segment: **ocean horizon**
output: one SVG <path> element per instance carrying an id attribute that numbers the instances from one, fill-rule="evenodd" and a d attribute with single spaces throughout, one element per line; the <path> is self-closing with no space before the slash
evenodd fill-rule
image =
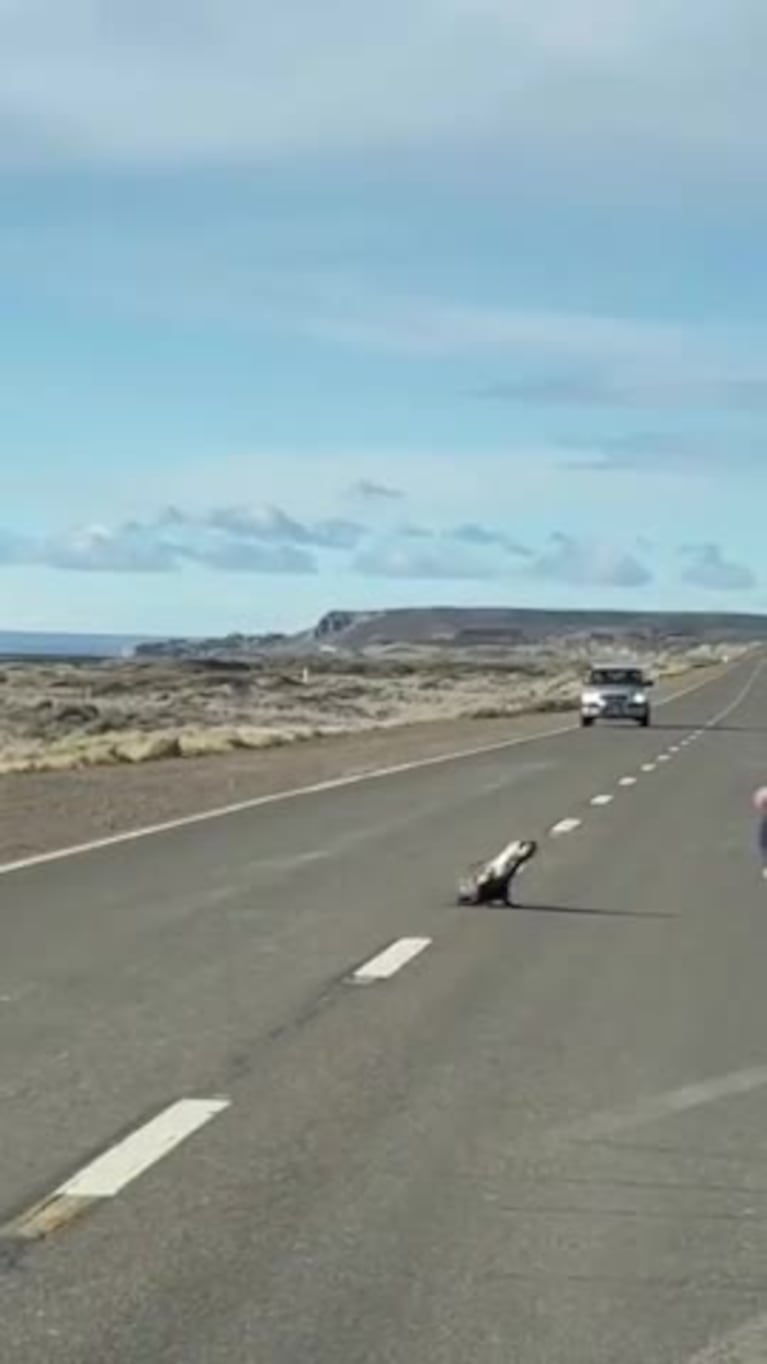
<path id="1" fill-rule="evenodd" d="M 26 656 L 69 657 L 85 656 L 111 658 L 131 655 L 137 644 L 154 638 L 149 635 L 134 635 L 56 631 L 0 631 L 0 657 Z"/>

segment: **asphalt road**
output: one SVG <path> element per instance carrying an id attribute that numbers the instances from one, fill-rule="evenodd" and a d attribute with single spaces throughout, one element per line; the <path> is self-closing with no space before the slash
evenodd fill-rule
<path id="1" fill-rule="evenodd" d="M 428 1364 L 751 1364 L 767 1359 L 767 889 L 755 866 L 750 793 L 766 776 L 767 670 L 758 659 L 658 710 L 654 728 L 575 731 L 485 755 L 308 796 L 0 876 L 0 1359 L 10 1364 Z M 478 910 L 454 904 L 457 874 L 516 835 L 541 837 L 541 852 L 519 884 L 523 908 Z M 361 985 L 353 973 L 393 943 L 389 976 Z"/>

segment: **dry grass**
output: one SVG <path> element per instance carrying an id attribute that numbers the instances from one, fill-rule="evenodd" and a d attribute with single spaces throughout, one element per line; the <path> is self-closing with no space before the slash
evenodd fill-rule
<path id="1" fill-rule="evenodd" d="M 0 773 L 66 770 L 93 766 L 143 763 L 173 757 L 197 757 L 244 749 L 269 748 L 332 735 L 361 733 L 405 724 L 464 719 L 498 719 L 526 712 L 568 710 L 577 702 L 584 656 L 553 647 L 533 654 L 469 660 L 432 653 L 356 662 L 312 664 L 308 676 L 301 665 L 268 666 L 254 662 L 116 661 L 99 664 L 33 663 L 6 664 L 0 671 Z M 647 653 L 643 660 L 658 678 L 671 677 L 717 660 L 719 650 Z"/>

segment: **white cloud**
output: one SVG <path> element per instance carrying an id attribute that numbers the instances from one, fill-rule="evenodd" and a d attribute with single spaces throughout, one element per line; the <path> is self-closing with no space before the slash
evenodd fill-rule
<path id="1" fill-rule="evenodd" d="M 362 478 L 353 485 L 350 491 L 351 497 L 360 501 L 373 503 L 398 501 L 405 497 L 402 491 L 387 484 L 380 483 L 372 479 Z"/>
<path id="2" fill-rule="evenodd" d="M 510 561 L 529 552 L 500 531 L 474 523 L 452 528 L 404 526 L 386 535 L 375 525 L 367 526 L 331 516 L 318 521 L 301 521 L 278 506 L 259 508 L 235 505 L 192 514 L 171 504 L 153 518 L 110 526 L 93 525 L 44 537 L 19 537 L 0 530 L 0 563 L 7 567 L 24 563 L 71 571 L 103 573 L 167 573 L 192 564 L 230 573 L 313 574 L 321 567 L 336 565 L 364 575 L 406 578 L 490 579 L 507 573 Z"/>
<path id="3" fill-rule="evenodd" d="M 50 268 L 52 255 L 64 240 L 74 259 L 83 251 L 83 226 L 35 222 L 26 236 L 0 227 L 0 244 L 4 258 L 27 288 L 70 307 L 159 323 L 182 321 L 242 329 L 248 334 L 266 330 L 375 353 L 426 359 L 473 355 L 524 361 L 510 381 L 503 372 L 476 394 L 498 399 L 569 398 L 589 403 L 597 386 L 620 398 L 624 388 L 640 388 L 657 376 L 657 364 L 664 364 L 663 381 L 668 384 L 668 365 L 680 366 L 677 384 L 684 383 L 691 348 L 698 372 L 705 361 L 710 367 L 734 352 L 750 358 L 750 367 L 737 373 L 748 379 L 764 379 L 764 369 L 753 357 L 754 345 L 765 339 L 758 328 L 725 336 L 715 327 L 591 312 L 478 301 L 454 288 L 448 293 L 380 284 L 367 266 L 332 268 L 319 255 L 312 265 L 281 257 L 277 243 L 270 241 L 268 260 L 253 264 L 253 240 L 231 242 L 225 227 L 210 238 L 182 240 L 174 231 L 100 226 L 87 241 L 86 268 L 70 272 Z M 401 492 L 389 479 L 360 478 L 350 487 L 349 494 L 363 500 L 396 498 Z M 609 355 L 612 363 L 607 380 L 596 366 Z"/>
<path id="4" fill-rule="evenodd" d="M 172 571 L 177 566 L 177 556 L 173 547 L 160 535 L 155 534 L 153 529 L 130 523 L 113 530 L 105 526 L 95 525 L 51 538 L 38 544 L 29 543 L 24 546 L 22 561 L 44 563 L 53 568 L 82 572 L 161 573 Z"/>
<path id="5" fill-rule="evenodd" d="M 277 156 L 419 148 L 438 154 L 447 141 L 461 146 L 484 141 L 509 163 L 546 162 L 635 176 L 640 160 L 657 183 L 657 159 L 662 153 L 664 178 L 680 157 L 724 173 L 735 165 L 751 178 L 756 174 L 767 95 L 756 53 L 764 48 L 767 14 L 758 0 L 702 0 L 544 0 L 532 7 L 524 0 L 393 0 L 387 6 L 348 0 L 322 5 L 311 0 L 179 0 L 5 0 L 0 7 L 0 88 L 3 92 L 2 143 L 15 158 L 76 159 L 125 163 L 232 162 Z"/>
<path id="6" fill-rule="evenodd" d="M 428 365 L 475 360 L 463 391 L 453 375 L 451 398 L 538 408 L 570 408 L 581 414 L 595 408 L 634 412 L 717 409 L 763 417 L 767 411 L 767 326 L 728 325 L 712 321 L 622 316 L 615 312 L 528 306 L 474 299 L 454 285 L 451 290 L 386 284 L 351 251 L 356 264 L 333 269 L 304 242 L 300 261 L 282 255 L 275 237 L 254 264 L 254 240 L 224 225 L 199 237 L 164 226 L 98 223 L 91 238 L 78 218 L 74 224 L 65 217 L 61 224 L 37 220 L 26 233 L 0 223 L 0 252 L 15 286 L 93 321 L 135 320 L 161 328 L 182 323 L 233 332 L 238 344 L 259 338 L 317 343 L 360 358 L 390 357 Z M 348 496 L 352 504 L 394 503 L 402 489 L 385 474 L 349 480 Z M 59 269 L 62 252 L 71 254 L 73 269 Z M 305 227 L 311 238 L 315 219 Z"/>
<path id="7" fill-rule="evenodd" d="M 728 348 L 715 336 L 691 330 L 687 339 L 692 352 L 679 362 L 676 372 L 669 373 L 663 366 L 669 347 L 659 344 L 654 357 L 641 355 L 638 344 L 635 356 L 611 357 L 605 348 L 601 364 L 590 363 L 541 373 L 509 382 L 502 381 L 479 391 L 477 396 L 514 403 L 554 407 L 593 407 L 643 410 L 710 409 L 763 414 L 767 408 L 767 364 L 747 351 L 749 338 L 744 336 Z M 765 337 L 755 339 L 764 356 Z M 587 345 L 581 342 L 582 357 L 588 356 Z M 549 354 L 556 362 L 557 350 L 550 346 Z M 636 328 L 636 341 L 641 344 L 641 328 Z"/>
<path id="8" fill-rule="evenodd" d="M 533 512 L 559 499 L 551 514 L 553 523 L 561 523 L 568 497 L 558 498 L 564 486 L 559 448 L 521 445 L 517 448 L 484 448 L 468 444 L 454 452 L 427 445 L 334 448 L 323 445 L 302 450 L 259 447 L 234 453 L 223 448 L 208 457 L 191 457 L 179 467 L 160 462 L 144 471 L 139 490 L 120 483 L 116 497 L 104 486 L 97 501 L 88 494 L 88 515 L 95 518 L 124 509 L 135 519 L 152 519 L 156 508 L 174 504 L 182 488 L 185 513 L 199 520 L 219 505 L 243 506 L 263 510 L 265 494 L 270 504 L 289 509 L 290 517 L 306 525 L 339 517 L 370 526 L 379 534 L 391 534 L 410 522 L 426 528 L 451 526 L 462 520 L 487 524 L 523 513 L 527 525 Z M 359 474 L 402 491 L 402 499 L 362 504 L 348 492 Z M 577 488 L 584 485 L 591 502 L 587 475 L 572 479 Z M 30 486 L 25 499 L 27 508 L 34 508 L 34 488 Z M 72 517 L 71 503 L 67 503 L 66 516 Z M 609 481 L 595 479 L 601 488 Z"/>
<path id="9" fill-rule="evenodd" d="M 653 576 L 648 567 L 631 551 L 589 542 L 563 532 L 556 532 L 551 538 L 549 547 L 534 562 L 530 571 L 537 577 L 557 580 L 572 586 L 593 587 L 637 588 L 648 584 Z"/>
<path id="10" fill-rule="evenodd" d="M 138 244 L 119 231 L 105 248 L 91 250 L 86 271 L 48 271 L 46 264 L 57 244 L 44 227 L 32 233 L 27 243 L 0 237 L 0 246 L 13 251 L 13 276 L 34 294 L 88 315 L 148 322 L 160 327 L 182 323 L 236 330 L 237 336 L 299 339 L 359 356 L 392 357 L 425 366 L 467 360 L 483 365 L 488 381 L 466 385 L 463 399 L 520 407 L 569 408 L 579 412 L 597 408 L 636 412 L 714 409 L 763 417 L 767 410 L 767 326 L 734 326 L 551 308 L 520 307 L 428 292 L 384 289 L 366 271 L 278 264 L 253 267 L 244 248 L 228 253 L 219 245 L 200 268 L 199 252 L 159 237 Z M 355 479 L 347 489 L 350 505 L 383 510 L 402 499 L 403 489 L 389 477 Z"/>
<path id="11" fill-rule="evenodd" d="M 278 542 L 292 545 L 331 549 L 349 549 L 358 544 L 365 534 L 365 527 L 360 523 L 337 517 L 331 517 L 314 522 L 304 523 L 287 514 L 282 508 L 270 505 L 263 510 L 253 510 L 247 507 L 235 505 L 213 510 L 201 519 L 203 526 L 220 531 L 239 540 Z"/>
<path id="12" fill-rule="evenodd" d="M 696 430 L 677 432 L 641 430 L 616 436 L 568 442 L 563 448 L 562 468 L 588 473 L 601 472 L 630 473 L 635 471 L 649 474 L 653 479 L 680 474 L 704 478 L 719 477 L 724 468 L 731 474 L 745 474 L 750 478 L 758 473 L 767 474 L 764 436 L 761 429 L 746 430 L 736 427 L 727 431 L 701 432 Z"/>
<path id="13" fill-rule="evenodd" d="M 361 550 L 354 562 L 355 571 L 368 576 L 408 579 L 461 580 L 492 580 L 506 577 L 518 567 L 519 561 L 531 557 L 531 552 L 506 533 L 493 526 L 473 522 L 441 529 L 416 525 L 398 526 L 391 535 L 375 538 Z"/>
<path id="14" fill-rule="evenodd" d="M 683 574 L 683 580 L 693 586 L 709 590 L 729 592 L 752 590 L 756 585 L 755 575 L 747 565 L 726 558 L 720 546 L 712 542 L 687 547 L 682 551 L 688 560 L 688 565 Z"/>
<path id="15" fill-rule="evenodd" d="M 763 561 L 763 513 L 757 497 L 744 509 L 742 492 L 728 484 L 717 498 L 681 516 L 690 499 L 685 478 L 669 479 L 653 515 L 652 545 L 646 538 L 645 475 L 628 472 L 619 480 L 581 472 L 568 481 L 550 465 L 532 470 L 499 457 L 428 462 L 392 520 L 375 516 L 351 523 L 336 513 L 352 480 L 339 477 L 334 506 L 331 481 L 324 480 L 325 501 L 307 514 L 307 503 L 247 501 L 204 506 L 200 484 L 191 509 L 167 503 L 159 512 L 134 511 L 132 521 L 120 519 L 32 527 L 26 533 L 0 529 L 0 561 L 4 590 L 17 570 L 54 571 L 67 595 L 66 575 L 78 574 L 77 593 L 83 601 L 91 579 L 110 580 L 110 591 L 119 592 L 118 579 L 154 575 L 153 592 L 183 594 L 189 581 L 226 573 L 235 583 L 250 575 L 264 575 L 297 581 L 296 596 L 323 582 L 335 601 L 357 599 L 389 580 L 395 593 L 417 593 L 419 583 L 451 583 L 450 598 L 459 600 L 463 584 L 482 583 L 481 598 L 489 600 L 495 592 L 512 591 L 515 600 L 553 604 L 587 593 L 592 601 L 605 591 L 617 598 L 655 583 L 677 599 L 693 602 L 708 591 L 750 592 L 758 584 L 750 567 Z M 738 562 L 718 547 L 722 524 L 739 525 Z M 224 474 L 220 464 L 215 468 L 214 492 L 246 486 L 238 466 Z M 317 483 L 311 459 L 292 482 L 297 495 Z M 678 549 L 687 521 L 695 523 L 696 542 L 680 562 Z M 406 460 L 394 473 L 407 476 L 417 467 Z M 255 466 L 252 482 L 264 481 L 262 466 Z M 195 480 L 185 477 L 184 494 L 191 496 Z M 621 528 L 612 540 L 608 526 Z M 550 535 L 554 525 L 568 528 Z"/>
<path id="16" fill-rule="evenodd" d="M 126 522 L 113 527 L 97 524 L 45 536 L 18 537 L 0 530 L 0 566 L 27 564 L 80 573 L 167 574 L 192 563 L 225 572 L 281 573 L 315 573 L 317 562 L 307 546 L 319 543 L 312 533 L 277 509 L 268 509 L 260 522 L 254 514 L 252 531 L 248 529 L 245 512 L 239 519 L 214 512 L 203 518 L 193 519 L 172 506 L 152 520 Z M 284 523 L 284 534 L 275 534 L 275 522 L 282 516 Z"/>
<path id="17" fill-rule="evenodd" d="M 354 571 L 364 576 L 411 580 L 455 581 L 466 580 L 492 580 L 503 576 L 503 564 L 498 558 L 480 555 L 444 541 L 423 546 L 411 541 L 394 540 L 367 548 L 357 556 L 353 565 Z"/>
<path id="18" fill-rule="evenodd" d="M 507 533 L 498 529 L 473 522 L 469 522 L 453 527 L 449 533 L 450 538 L 460 543 L 481 547 L 495 547 L 503 549 L 506 553 L 522 557 L 529 557 L 531 552 L 526 546 L 522 544 Z"/>
<path id="19" fill-rule="evenodd" d="M 531 390 L 535 397 L 543 385 L 594 386 L 592 366 L 610 356 L 613 368 L 630 367 L 628 377 L 641 382 L 643 366 L 684 362 L 692 343 L 699 360 L 723 348 L 718 333 L 664 321 L 638 320 L 593 313 L 472 304 L 426 296 L 407 296 L 377 291 L 360 279 L 315 273 L 287 278 L 280 298 L 277 278 L 272 278 L 274 318 L 280 314 L 294 330 L 326 340 L 396 354 L 428 357 L 475 354 L 518 356 L 525 361 L 524 377 L 519 383 L 490 385 L 478 396 L 513 397 Z M 573 366 L 559 379 L 536 372 L 536 362 L 543 356 L 548 364 Z"/>
<path id="20" fill-rule="evenodd" d="M 317 570 L 316 560 L 309 552 L 291 544 L 265 544 L 225 537 L 218 537 L 206 542 L 198 548 L 187 550 L 177 557 L 195 561 L 205 567 L 228 573 L 287 574 L 314 574 Z"/>

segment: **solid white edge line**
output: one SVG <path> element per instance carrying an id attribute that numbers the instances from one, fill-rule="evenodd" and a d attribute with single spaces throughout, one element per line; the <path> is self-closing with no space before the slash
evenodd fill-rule
<path id="1" fill-rule="evenodd" d="M 573 817 L 569 817 L 563 819 L 550 828 L 550 836 L 556 836 L 563 835 L 572 832 L 579 827 L 582 821 L 578 818 Z"/>
<path id="2" fill-rule="evenodd" d="M 185 1099 L 177 1102 L 98 1157 L 55 1191 L 54 1197 L 70 1197 L 90 1199 L 113 1198 L 124 1188 L 196 1131 L 229 1106 L 230 1101 L 226 1099 Z"/>
<path id="3" fill-rule="evenodd" d="M 701 732 L 710 731 L 727 718 L 737 709 L 750 693 L 755 683 L 764 670 L 767 660 L 762 659 L 758 664 L 736 697 L 714 716 L 709 719 Z"/>
<path id="4" fill-rule="evenodd" d="M 605 806 L 612 802 L 613 798 L 612 794 L 603 793 L 605 794 L 599 794 L 591 798 L 590 804 L 593 806 Z"/>
<path id="5" fill-rule="evenodd" d="M 458 750 L 422 759 L 343 776 L 304 786 L 271 793 L 169 820 L 0 864 L 0 876 L 31 869 L 40 866 L 155 836 L 264 807 L 413 771 L 460 761 L 578 731 L 580 725 L 576 722 L 483 746 Z M 730 670 L 744 665 L 742 660 L 714 678 L 708 677 L 657 701 L 656 709 L 671 704 L 720 681 Z M 751 680 L 762 670 L 759 666 Z"/>
<path id="6" fill-rule="evenodd" d="M 389 979 L 432 944 L 432 938 L 402 938 L 394 942 L 387 948 L 356 969 L 353 974 L 353 980 L 364 983 L 372 981 Z"/>

